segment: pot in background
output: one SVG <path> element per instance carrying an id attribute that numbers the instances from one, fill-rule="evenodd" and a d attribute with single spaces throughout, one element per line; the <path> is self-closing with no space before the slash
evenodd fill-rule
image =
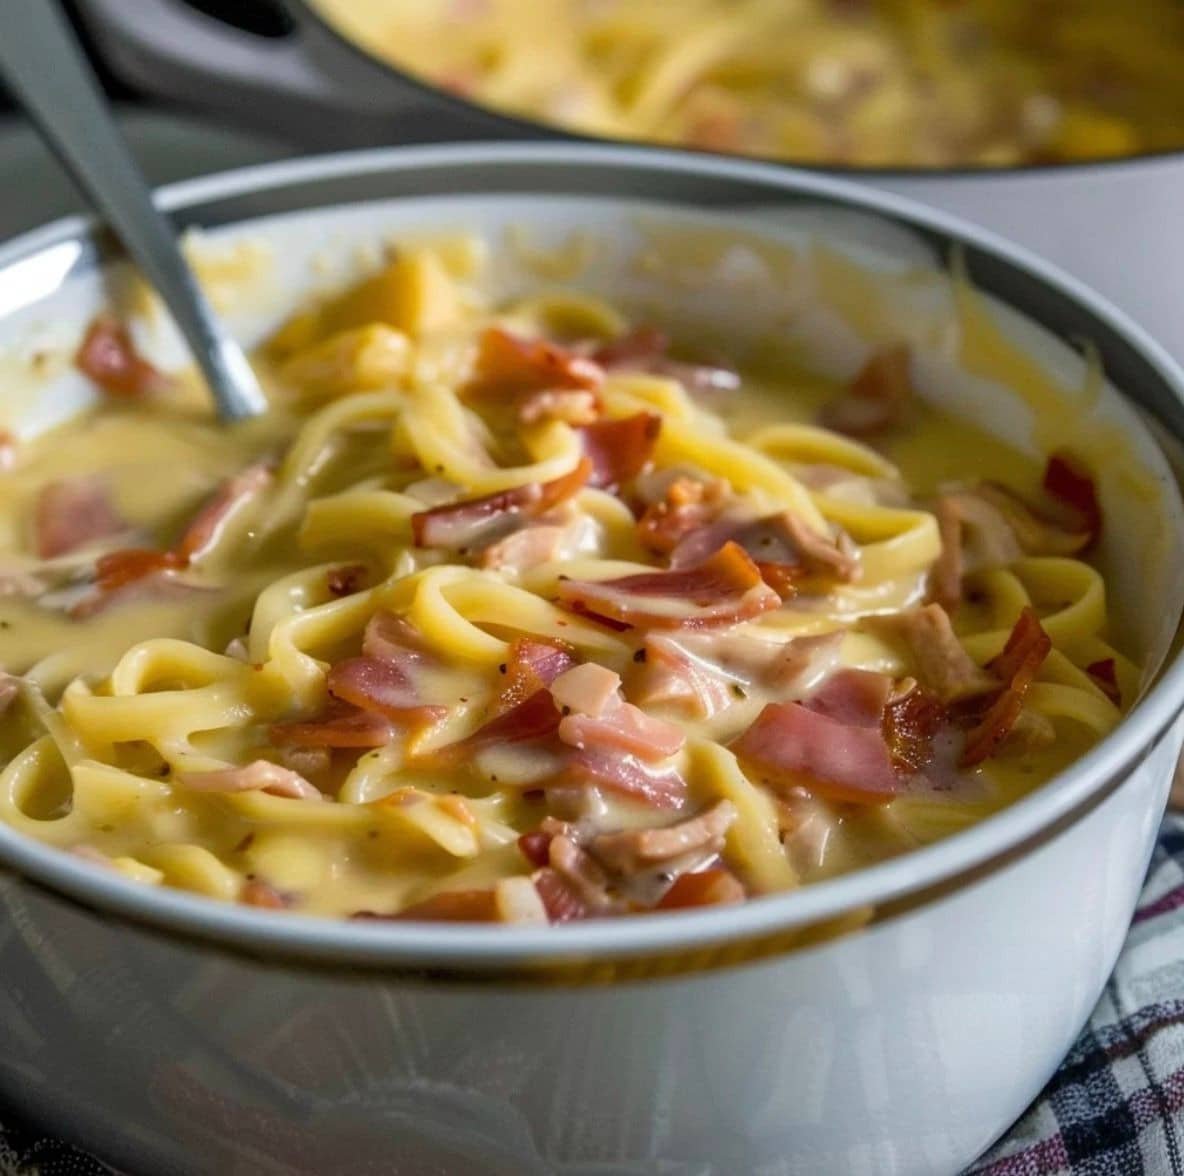
<path id="1" fill-rule="evenodd" d="M 227 122 L 282 136 L 307 148 L 320 151 L 401 143 L 498 138 L 571 139 L 571 132 L 502 114 L 425 84 L 346 41 L 327 24 L 309 0 L 286 0 L 281 10 L 268 1 L 254 6 L 264 17 L 256 23 L 281 36 L 254 35 L 195 10 L 187 0 L 78 0 L 77 6 L 104 59 L 118 76 L 146 94 L 214 113 Z M 1184 152 L 1087 164 L 971 170 L 932 171 L 835 169 L 844 175 L 922 200 L 978 222 L 1046 256 L 1079 276 L 1137 318 L 1184 363 L 1184 331 L 1177 309 L 1184 291 L 1184 236 L 1177 213 L 1184 186 Z"/>
<path id="2" fill-rule="evenodd" d="M 1183 737 L 1184 660 L 1176 659 L 1116 731 L 1061 776 L 1002 813 L 939 844 L 845 877 L 730 909 L 536 930 L 341 923 L 282 917 L 139 886 L 0 828 L 0 1089 L 28 1114 L 134 1173 L 274 1172 L 551 1173 L 608 1176 L 648 1173 L 954 1173 L 1002 1133 L 1051 1075 L 1094 1005 L 1126 935 Z M 1184 430 L 1184 377 L 1153 342 L 1089 292 L 1022 252 L 955 221 L 845 183 L 771 167 L 649 151 L 554 145 L 409 149 L 273 165 L 167 189 L 164 202 L 181 223 L 217 227 L 261 217 L 249 234 L 319 247 L 385 226 L 532 211 L 573 201 L 572 223 L 625 224 L 619 193 L 675 216 L 697 207 L 774 237 L 785 216 L 823 216 L 915 255 L 960 244 L 975 284 L 1045 328 L 1051 355 L 1074 358 L 1055 338 L 1093 340 L 1116 387 L 1170 431 Z M 82 221 L 64 221 L 0 249 L 0 339 L 19 321 L 83 320 L 101 301 L 100 250 Z M 1167 568 L 1127 604 L 1170 638 L 1184 584 L 1184 510 L 1163 461 L 1131 411 L 1121 408 L 1122 429 L 1164 483 L 1164 515 L 1174 539 Z"/>

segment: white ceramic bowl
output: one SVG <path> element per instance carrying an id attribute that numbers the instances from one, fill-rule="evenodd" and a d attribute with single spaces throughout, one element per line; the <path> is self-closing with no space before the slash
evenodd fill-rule
<path id="1" fill-rule="evenodd" d="M 1168 655 L 1184 597 L 1184 513 L 1172 474 L 1143 421 L 1184 434 L 1184 377 L 1152 341 L 1079 284 L 991 236 L 901 200 L 780 168 L 620 148 L 522 145 L 408 149 L 279 164 L 169 188 L 162 198 L 180 222 L 271 245 L 276 290 L 295 296 L 319 253 L 345 258 L 353 243 L 412 228 L 528 226 L 536 244 L 586 230 L 602 245 L 585 281 L 641 297 L 625 247 L 644 223 L 708 222 L 794 248 L 819 237 L 839 243 L 875 271 L 934 262 L 958 242 L 975 283 L 996 300 L 1008 332 L 1069 381 L 1085 365 L 1063 340 L 1091 339 L 1113 380 L 1095 409 L 1157 478 L 1161 502 L 1140 512 L 1101 474 L 1110 526 L 1104 552 L 1116 609 L 1153 664 L 1166 663 L 1120 728 L 1064 774 L 1000 815 L 922 851 L 836 880 L 731 909 L 536 930 L 341 923 L 272 915 L 137 886 L 0 828 L 0 1088 L 34 1117 L 135 1173 L 679 1173 L 954 1173 L 1006 1129 L 1052 1072 L 1096 1000 L 1121 945 L 1150 853 L 1183 733 L 1184 664 Z M 81 221 L 62 222 L 0 248 L 0 350 L 69 345 L 102 297 L 102 251 Z M 1023 442 L 1017 408 L 998 392 L 950 371 L 937 331 L 924 365 L 936 378 L 921 390 Z M 66 374 L 47 387 L 8 388 L 0 422 L 33 429 L 78 409 L 88 392 Z M 678 312 L 730 317 L 741 331 L 766 314 L 764 299 L 739 300 L 696 287 Z M 249 299 L 227 311 L 244 334 L 258 333 L 284 309 L 279 295 Z M 854 342 L 835 327 L 817 360 L 843 368 Z M 496 278 L 508 288 L 524 279 L 506 262 Z M 1153 531 L 1166 539 L 1156 559 L 1148 555 Z"/>

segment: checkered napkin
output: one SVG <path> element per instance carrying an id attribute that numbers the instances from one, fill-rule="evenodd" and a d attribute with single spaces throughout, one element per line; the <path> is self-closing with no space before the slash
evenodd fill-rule
<path id="1" fill-rule="evenodd" d="M 1184 1176 L 1184 816 L 1166 818 L 1124 952 L 1088 1024 L 1050 1084 L 1004 1139 L 969 1170 L 968 1176 Z M 115 1176 L 107 1166 L 64 1143 L 46 1139 L 23 1124 L 7 1121 L 0 1111 L 0 1176 Z"/>

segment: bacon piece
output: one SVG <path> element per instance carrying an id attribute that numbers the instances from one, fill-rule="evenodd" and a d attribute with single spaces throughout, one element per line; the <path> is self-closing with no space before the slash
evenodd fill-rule
<path id="1" fill-rule="evenodd" d="M 188 526 L 173 550 L 186 564 L 205 555 L 216 543 L 230 517 L 249 501 L 258 495 L 272 480 L 272 473 L 268 464 L 260 462 L 249 467 L 240 473 L 224 480 L 206 503 L 201 507 Z"/>
<path id="2" fill-rule="evenodd" d="M 532 877 L 550 922 L 554 924 L 587 918 L 591 912 L 580 896 L 574 885 L 555 870 L 548 866 L 536 871 Z"/>
<path id="3" fill-rule="evenodd" d="M 614 903 L 607 892 L 607 878 L 598 863 L 567 834 L 559 834 L 551 838 L 548 853 L 550 868 L 572 888 L 588 913 L 607 913 Z"/>
<path id="4" fill-rule="evenodd" d="M 558 731 L 560 740 L 576 749 L 603 748 L 624 752 L 650 763 L 661 761 L 678 752 L 685 743 L 685 736 L 680 727 L 655 716 L 648 715 L 637 707 L 619 700 L 608 712 L 597 717 L 584 714 L 568 714 L 561 720 Z"/>
<path id="5" fill-rule="evenodd" d="M 280 910 L 287 909 L 291 904 L 287 896 L 269 884 L 259 879 L 249 878 L 244 883 L 239 895 L 239 900 L 241 904 L 263 909 Z"/>
<path id="6" fill-rule="evenodd" d="M 865 618 L 862 624 L 865 629 L 897 639 L 905 645 L 912 659 L 913 671 L 923 687 L 945 705 L 981 695 L 996 687 L 997 683 L 969 657 L 954 631 L 948 614 L 940 604 L 933 603 L 922 607 L 898 613 Z"/>
<path id="7" fill-rule="evenodd" d="M 153 365 L 139 355 L 127 329 L 112 316 L 101 313 L 93 319 L 75 357 L 75 366 L 106 393 L 119 398 L 139 398 L 167 388 L 167 380 Z"/>
<path id="8" fill-rule="evenodd" d="M 575 389 L 596 390 L 603 383 L 603 369 L 595 361 L 548 340 L 523 338 L 499 327 L 490 327 L 481 336 L 474 377 L 465 390 L 469 395 L 486 396 L 513 395 L 547 389 Z"/>
<path id="9" fill-rule="evenodd" d="M 659 863 L 668 862 L 699 851 L 717 854 L 723 850 L 725 836 L 737 816 L 737 810 L 729 800 L 722 800 L 687 820 L 669 826 L 599 833 L 588 844 L 588 852 L 605 867 L 625 875 L 641 872 Z"/>
<path id="10" fill-rule="evenodd" d="M 1117 678 L 1115 658 L 1111 657 L 1093 662 L 1086 667 L 1086 672 L 1103 691 L 1110 700 L 1117 707 L 1121 707 L 1122 703 L 1121 692 Z"/>
<path id="11" fill-rule="evenodd" d="M 1051 649 L 1052 643 L 1033 610 L 1027 606 L 1020 614 L 1003 650 L 987 667 L 1004 685 L 976 724 L 969 732 L 959 763 L 961 767 L 975 766 L 994 754 L 1020 715 L 1026 693 Z"/>
<path id="12" fill-rule="evenodd" d="M 992 508 L 1010 531 L 1010 549 L 1004 551 L 1003 537 L 996 522 L 995 538 L 990 543 L 985 515 L 982 519 L 968 518 L 967 522 L 979 522 L 979 537 L 985 549 L 979 558 L 980 566 L 995 566 L 1010 562 L 1019 556 L 1011 554 L 1017 543 L 1022 552 L 1041 555 L 1073 555 L 1084 549 L 1092 540 L 1092 532 L 1082 524 L 1072 529 L 1036 510 L 1008 487 L 992 482 L 984 482 L 958 495 L 967 513 L 974 502 Z"/>
<path id="13" fill-rule="evenodd" d="M 900 424 L 911 401 L 913 392 L 910 374 L 910 354 L 907 346 L 899 345 L 877 351 L 872 355 L 844 393 L 827 405 L 822 414 L 822 423 L 829 428 L 856 436 L 866 436 L 884 432 Z"/>
<path id="14" fill-rule="evenodd" d="M 530 394 L 522 399 L 518 407 L 518 419 L 524 426 L 550 420 L 559 420 L 573 426 L 587 425 L 596 421 L 600 414 L 600 402 L 595 392 L 581 389 L 556 389 L 546 388 Z"/>
<path id="15" fill-rule="evenodd" d="M 538 691 L 546 689 L 560 676 L 577 663 L 570 649 L 561 643 L 524 635 L 512 642 L 506 664 L 505 679 L 500 691 L 497 705 L 500 712 L 510 710 Z"/>
<path id="16" fill-rule="evenodd" d="M 906 693 L 887 702 L 883 712 L 882 732 L 895 770 L 903 775 L 915 775 L 929 765 L 934 756 L 934 739 L 948 723 L 948 713 L 943 705 L 919 687 L 915 687 Z"/>
<path id="17" fill-rule="evenodd" d="M 657 767 L 645 763 L 631 755 L 608 752 L 592 747 L 574 752 L 566 764 L 563 780 L 585 786 L 590 784 L 637 799 L 654 807 L 677 808 L 683 804 L 686 794 L 686 784 L 676 768 L 671 766 Z"/>
<path id="18" fill-rule="evenodd" d="M 765 584 L 751 558 L 737 543 L 727 542 L 705 562 L 691 568 L 641 573 L 604 581 L 561 581 L 558 587 L 558 601 L 568 609 L 628 626 L 639 626 L 663 629 L 684 628 L 693 629 L 735 624 L 781 606 L 779 595 Z"/>
<path id="19" fill-rule="evenodd" d="M 658 554 L 668 554 L 675 550 L 683 539 L 711 523 L 719 517 L 730 495 L 730 487 L 724 479 L 714 479 L 706 482 L 693 477 L 678 476 L 666 486 L 663 498 L 648 505 L 638 520 L 637 531 L 639 542 L 649 550 Z"/>
<path id="20" fill-rule="evenodd" d="M 656 906 L 655 910 L 676 910 L 718 905 L 730 905 L 742 902 L 746 896 L 744 887 L 731 871 L 723 867 L 713 867 L 704 870 L 683 874 L 677 879 Z"/>
<path id="21" fill-rule="evenodd" d="M 430 660 L 430 655 L 424 646 L 421 636 L 411 623 L 405 619 L 384 611 L 378 611 L 369 619 L 363 634 L 362 655 L 398 665 L 403 671 L 408 673 Z"/>
<path id="22" fill-rule="evenodd" d="M 1089 535 L 1091 543 L 1100 535 L 1103 521 L 1101 508 L 1092 475 L 1075 456 L 1061 449 L 1048 458 L 1042 481 L 1043 488 L 1050 496 L 1070 509 L 1082 522 L 1084 531 Z"/>
<path id="23" fill-rule="evenodd" d="M 549 860 L 549 846 L 553 835 L 540 830 L 523 833 L 517 840 L 517 845 L 524 858 L 532 865 L 538 867 L 545 866 Z"/>
<path id="24" fill-rule="evenodd" d="M 786 511 L 759 518 L 721 517 L 715 523 L 689 533 L 671 553 L 670 564 L 676 568 L 699 562 L 727 541 L 735 541 L 752 557 L 766 582 L 783 596 L 793 596 L 800 581 L 808 577 L 849 582 L 858 579 L 861 570 L 856 549 L 844 532 L 837 532 L 837 539 L 820 534 L 791 512 Z"/>
<path id="25" fill-rule="evenodd" d="M 576 493 L 588 482 L 593 472 L 592 462 L 585 458 L 569 473 L 547 483 L 532 483 L 468 500 L 434 507 L 411 515 L 413 537 L 417 546 L 459 549 L 482 545 L 494 538 L 508 526 L 512 529 L 522 518 L 533 518 L 545 513 Z"/>
<path id="26" fill-rule="evenodd" d="M 286 746 L 336 748 L 376 748 L 389 744 L 395 736 L 396 728 L 388 719 L 379 714 L 354 708 L 334 707 L 318 718 L 273 724 L 269 732 L 270 741 L 277 746 Z"/>
<path id="27" fill-rule="evenodd" d="M 173 553 L 146 549 L 132 548 L 109 552 L 99 557 L 95 565 L 96 584 L 103 594 L 111 594 L 125 587 L 161 573 L 184 569 L 185 564 Z"/>
<path id="28" fill-rule="evenodd" d="M 503 744 L 539 740 L 553 735 L 558 728 L 561 716 L 547 689 L 540 689 L 516 705 L 496 715 L 465 739 L 436 750 L 431 754 L 444 762 L 454 762 L 459 759 L 467 759 L 482 749 Z"/>
<path id="29" fill-rule="evenodd" d="M 899 792 L 900 784 L 879 726 L 851 726 L 795 702 L 767 704 L 753 724 L 730 746 L 739 759 L 765 783 L 781 790 L 801 786 L 826 800 L 857 804 L 879 804 L 888 802 Z"/>
<path id="30" fill-rule="evenodd" d="M 43 487 L 36 502 L 34 523 L 37 555 L 44 560 L 66 554 L 99 539 L 123 532 L 128 526 L 111 503 L 105 482 L 98 476 L 79 476 L 53 481 Z"/>
<path id="31" fill-rule="evenodd" d="M 650 463 L 661 428 L 661 416 L 642 412 L 630 417 L 612 420 L 602 420 L 576 429 L 585 457 L 592 463 L 588 479 L 589 485 L 598 488 L 615 489 L 631 481 L 645 470 Z"/>
<path id="32" fill-rule="evenodd" d="M 730 705 L 737 696 L 734 690 L 735 682 L 722 675 L 718 670 L 689 651 L 676 639 L 664 634 L 650 634 L 647 638 L 636 669 L 629 676 L 626 692 L 633 702 L 643 707 L 658 705 L 674 706 L 692 718 L 710 718 Z"/>
<path id="33" fill-rule="evenodd" d="M 323 800 L 323 795 L 318 789 L 297 773 L 272 762 L 260 759 L 243 766 L 211 771 L 178 773 L 175 778 L 178 784 L 192 791 L 227 793 L 258 790 L 277 796 L 305 800 Z"/>
<path id="34" fill-rule="evenodd" d="M 854 668 L 839 668 L 830 673 L 804 703 L 807 708 L 848 727 L 880 729 L 884 711 L 892 689 L 892 681 L 887 675 Z"/>
<path id="35" fill-rule="evenodd" d="M 361 710 L 378 714 L 398 725 L 413 729 L 434 725 L 447 715 L 447 707 L 424 704 L 419 697 L 414 683 L 396 663 L 364 656 L 346 659 L 332 667 L 327 677 L 327 687 L 331 696 Z"/>
<path id="36" fill-rule="evenodd" d="M 572 534 L 572 525 L 548 524 L 541 523 L 523 527 L 483 548 L 477 561 L 480 568 L 509 571 L 519 573 L 562 558 L 568 552 Z"/>
<path id="37" fill-rule="evenodd" d="M 369 575 L 368 568 L 362 564 L 351 564 L 330 569 L 326 575 L 326 586 L 331 595 L 338 597 L 345 597 L 361 591 L 364 586 Z"/>
<path id="38" fill-rule="evenodd" d="M 964 570 L 962 543 L 962 516 L 956 497 L 943 495 L 938 497 L 934 511 L 938 528 L 941 546 L 939 554 L 930 571 L 930 594 L 935 602 L 948 610 L 953 610 L 961 601 Z"/>

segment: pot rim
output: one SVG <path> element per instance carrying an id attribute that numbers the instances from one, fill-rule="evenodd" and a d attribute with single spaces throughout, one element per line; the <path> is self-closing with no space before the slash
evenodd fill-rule
<path id="1" fill-rule="evenodd" d="M 321 9 L 316 0 L 284 0 L 289 9 L 314 25 L 318 32 L 349 57 L 382 71 L 390 78 L 453 112 L 483 121 L 493 130 L 510 131 L 520 138 L 537 139 L 544 137 L 560 142 L 624 146 L 646 151 L 675 152 L 694 158 L 719 159 L 746 159 L 774 166 L 857 180 L 989 180 L 996 177 L 1034 176 L 1047 178 L 1065 174 L 1075 177 L 1080 173 L 1107 172 L 1143 163 L 1158 164 L 1184 161 L 1184 146 L 1115 157 L 1000 166 L 964 164 L 945 168 L 896 165 L 868 166 L 813 163 L 775 157 L 748 155 L 735 156 L 705 149 L 602 136 L 510 112 L 465 97 L 431 82 L 375 53 L 340 29 Z"/>
<path id="2" fill-rule="evenodd" d="M 1115 730 L 1075 763 L 1027 796 L 972 827 L 905 855 L 791 892 L 764 896 L 734 907 L 535 928 L 343 921 L 304 915 L 276 915 L 164 888 L 149 887 L 101 870 L 0 823 L 0 865 L 83 904 L 143 924 L 265 955 L 338 963 L 461 970 L 542 966 L 576 960 L 608 960 L 743 944 L 922 892 L 945 893 L 960 877 L 969 884 L 993 863 L 1031 852 L 1075 820 L 1137 763 L 1184 708 L 1184 654 L 1177 649 L 1153 685 Z M 347 202 L 267 205 L 266 197 L 309 182 L 414 175 L 489 167 L 566 170 L 584 168 L 669 179 L 673 201 L 679 178 L 730 180 L 775 196 L 814 199 L 884 217 L 943 242 L 967 247 L 981 258 L 1088 316 L 1098 329 L 1134 354 L 1184 420 L 1184 370 L 1136 323 L 1072 276 L 988 231 L 908 199 L 833 177 L 750 161 L 694 156 L 685 152 L 567 143 L 488 143 L 386 148 L 275 162 L 169 185 L 157 194 L 161 207 L 173 212 L 232 197 L 252 196 L 250 216 L 338 207 Z M 94 220 L 70 216 L 0 245 L 0 284 L 9 268 L 55 247 L 78 245 L 77 256 L 93 255 Z"/>

